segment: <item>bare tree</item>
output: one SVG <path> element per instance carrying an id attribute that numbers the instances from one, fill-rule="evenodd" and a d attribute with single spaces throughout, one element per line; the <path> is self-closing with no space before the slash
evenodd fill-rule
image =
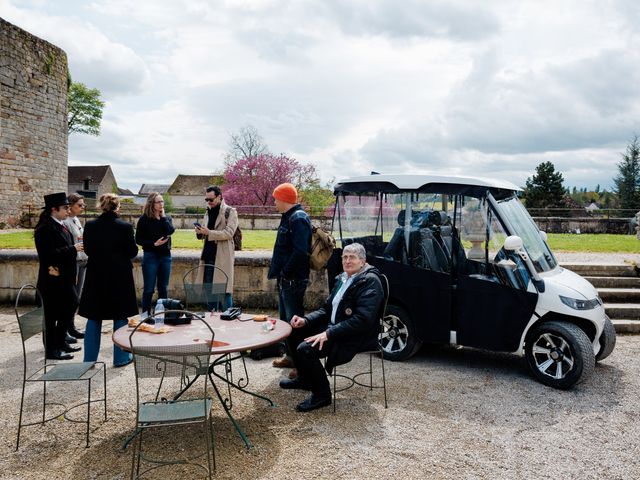
<path id="1" fill-rule="evenodd" d="M 227 162 L 236 161 L 269 153 L 268 148 L 263 138 L 258 132 L 256 128 L 251 125 L 247 125 L 240 128 L 239 132 L 230 134 L 229 147 L 229 151 L 226 155 Z"/>

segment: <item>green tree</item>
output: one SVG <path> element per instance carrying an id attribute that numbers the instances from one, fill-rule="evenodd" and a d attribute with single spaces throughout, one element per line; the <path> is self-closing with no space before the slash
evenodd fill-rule
<path id="1" fill-rule="evenodd" d="M 167 193 L 163 193 L 162 195 L 164 202 L 165 213 L 169 213 L 173 212 L 173 206 L 172 197 Z"/>
<path id="2" fill-rule="evenodd" d="M 75 132 L 98 136 L 100 133 L 100 129 L 103 110 L 105 103 L 100 99 L 101 93 L 98 89 L 91 89 L 81 83 L 71 81 L 68 91 L 68 134 Z"/>
<path id="3" fill-rule="evenodd" d="M 614 191 L 618 194 L 619 207 L 623 209 L 633 209 L 637 210 L 640 206 L 640 144 L 637 134 L 627 146 L 626 152 L 622 154 L 622 159 L 617 165 L 619 173 L 614 179 Z"/>
<path id="4" fill-rule="evenodd" d="M 301 189 L 300 194 L 300 202 L 304 204 L 307 208 L 308 213 L 315 215 L 325 214 L 328 210 L 333 211 L 333 208 L 328 208 L 333 206 L 335 202 L 335 197 L 333 194 L 333 181 L 329 182 L 323 187 L 318 179 L 314 179 Z"/>
<path id="5" fill-rule="evenodd" d="M 536 174 L 531 177 L 527 178 L 523 196 L 525 203 L 528 208 L 561 208 L 565 206 L 564 200 L 565 190 L 563 184 L 563 177 L 561 173 L 556 171 L 552 162 L 543 162 L 536 167 Z"/>

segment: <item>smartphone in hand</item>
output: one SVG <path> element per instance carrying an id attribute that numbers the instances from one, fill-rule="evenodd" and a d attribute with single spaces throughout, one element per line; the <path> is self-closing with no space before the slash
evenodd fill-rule
<path id="1" fill-rule="evenodd" d="M 194 222 L 193 225 L 198 228 L 200 228 L 203 226 L 198 222 Z"/>

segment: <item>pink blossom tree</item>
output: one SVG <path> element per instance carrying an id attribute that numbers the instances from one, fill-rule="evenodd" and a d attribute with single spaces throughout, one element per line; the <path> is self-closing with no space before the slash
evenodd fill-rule
<path id="1" fill-rule="evenodd" d="M 260 206 L 265 211 L 274 211 L 270 207 L 274 204 L 272 193 L 277 185 L 287 182 L 294 184 L 298 190 L 302 191 L 305 187 L 318 181 L 315 166 L 302 164 L 296 160 L 283 154 L 275 155 L 268 153 L 259 154 L 237 159 L 229 159 L 226 165 L 224 173 L 224 193 L 226 201 L 230 204 L 236 206 Z"/>

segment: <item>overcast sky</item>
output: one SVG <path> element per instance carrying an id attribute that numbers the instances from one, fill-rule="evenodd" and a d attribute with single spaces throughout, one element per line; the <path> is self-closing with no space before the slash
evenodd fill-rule
<path id="1" fill-rule="evenodd" d="M 66 50 L 73 79 L 101 90 L 106 104 L 100 137 L 72 134 L 69 143 L 69 165 L 111 164 L 120 186 L 137 191 L 142 183 L 170 183 L 178 173 L 205 174 L 221 171 L 230 133 L 249 123 L 257 128 L 272 152 L 285 154 L 315 164 L 324 182 L 369 172 L 470 174 L 502 178 L 523 186 L 538 164 L 549 159 L 563 173 L 566 187 L 610 187 L 622 152 L 635 133 L 640 133 L 640 3 L 636 0 L 484 0 L 400 0 L 108 0 L 96 1 L 0 0 L 0 17 Z"/>

